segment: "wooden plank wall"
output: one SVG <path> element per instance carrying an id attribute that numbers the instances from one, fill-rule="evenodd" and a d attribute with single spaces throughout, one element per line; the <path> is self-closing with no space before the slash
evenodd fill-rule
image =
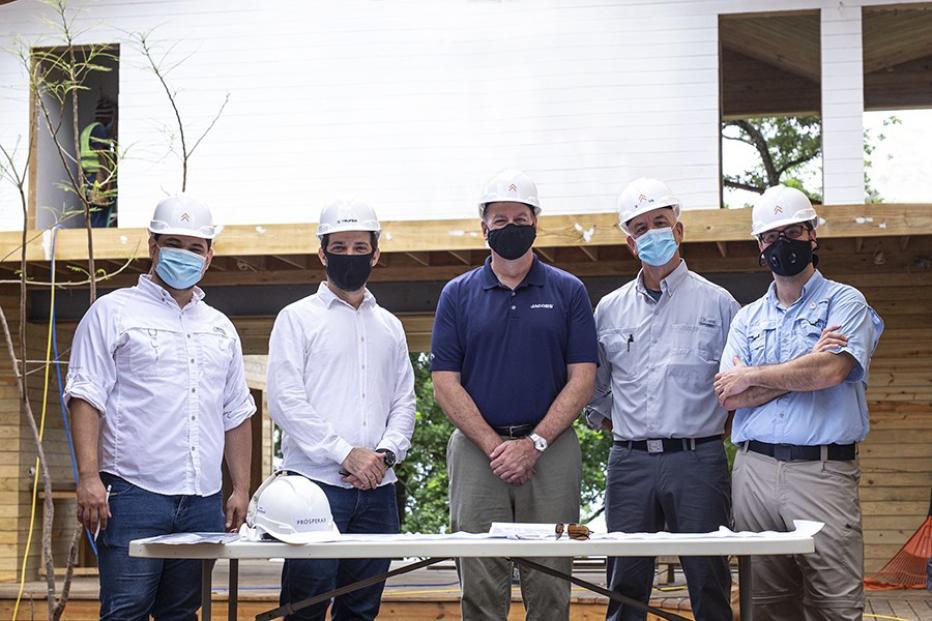
<path id="1" fill-rule="evenodd" d="M 861 449 L 861 497 L 865 543 L 865 562 L 868 573 L 878 569 L 894 555 L 926 518 L 932 484 L 932 281 L 927 272 L 921 276 L 906 274 L 847 276 L 846 281 L 860 289 L 886 322 L 886 328 L 872 363 L 868 394 L 871 430 Z"/>

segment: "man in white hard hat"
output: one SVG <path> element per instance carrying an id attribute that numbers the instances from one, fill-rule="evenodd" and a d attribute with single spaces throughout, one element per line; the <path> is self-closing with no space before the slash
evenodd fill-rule
<path id="1" fill-rule="evenodd" d="M 727 291 L 689 270 L 679 251 L 685 228 L 679 220 L 680 202 L 662 181 L 642 177 L 627 185 L 618 200 L 619 225 L 633 254 L 641 261 L 642 269 L 635 279 L 602 298 L 595 311 L 600 357 L 595 394 L 586 413 L 592 427 L 611 429 L 614 441 L 609 458 L 606 485 L 606 525 L 611 532 L 709 532 L 730 524 L 730 482 L 723 437 L 727 414 L 712 389 L 731 321 L 740 306 Z M 702 621 L 730 619 L 730 571 L 726 557 L 681 557 L 695 619 Z M 607 575 L 610 589 L 647 605 L 653 586 L 655 558 L 610 558 Z M 619 621 L 644 620 L 647 610 L 610 601 L 607 618 Z"/>
<path id="2" fill-rule="evenodd" d="M 372 268 L 378 263 L 380 226 L 373 208 L 359 201 L 338 201 L 322 210 L 317 232 L 320 243 L 319 257 L 326 270 L 327 279 L 318 288 L 317 292 L 284 308 L 276 318 L 269 345 L 268 387 L 271 418 L 283 429 L 283 470 L 305 476 L 319 485 L 328 498 L 335 523 L 342 533 L 397 533 L 400 527 L 392 466 L 403 460 L 409 447 L 415 421 L 414 379 L 402 322 L 379 305 L 366 287 Z M 283 604 L 305 599 L 388 571 L 389 559 L 290 559 L 283 564 L 281 600 Z M 374 619 L 378 614 L 384 582 L 337 597 L 331 611 L 333 621 Z M 324 620 L 329 601 L 298 611 L 292 619 Z"/>
<path id="3" fill-rule="evenodd" d="M 100 297 L 81 320 L 73 341 L 65 397 L 73 419 L 73 432 L 79 475 L 77 498 L 79 520 L 97 537 L 102 619 L 172 618 L 194 619 L 200 603 L 201 569 L 198 561 L 133 558 L 127 553 L 130 540 L 179 532 L 218 531 L 240 527 L 248 504 L 251 447 L 250 417 L 257 411 L 245 380 L 240 339 L 228 318 L 204 302 L 204 292 L 195 285 L 203 276 L 213 255 L 211 244 L 221 228 L 214 224 L 207 206 L 183 193 L 160 202 L 149 226 L 150 273 L 140 276 L 138 284 Z M 234 490 L 224 506 L 221 496 L 221 461 L 225 458 Z"/>
<path id="4" fill-rule="evenodd" d="M 865 396 L 870 361 L 884 326 L 859 290 L 827 279 L 817 270 L 816 213 L 806 195 L 792 187 L 776 186 L 767 190 L 754 205 L 752 234 L 758 239 L 761 264 L 770 267 L 774 280 L 765 296 L 743 308 L 733 322 L 714 388 L 725 408 L 736 411 L 731 438 L 739 448 L 732 473 L 735 528 L 752 531 L 793 530 L 793 520 L 808 519 L 826 523 L 815 537 L 816 553 L 796 556 L 757 557 L 752 565 L 755 619 L 776 620 L 818 619 L 846 621 L 860 619 L 863 612 L 863 540 L 859 505 L 857 445 L 868 433 L 868 414 Z"/>
<path id="5" fill-rule="evenodd" d="M 491 178 L 478 205 L 482 228 L 492 252 L 484 265 L 450 281 L 441 292 L 433 332 L 431 365 L 436 399 L 456 429 L 448 445 L 451 525 L 454 531 L 487 532 L 492 522 L 576 522 L 579 516 L 581 465 L 580 448 L 571 424 L 592 394 L 597 352 L 591 302 L 582 281 L 539 260 L 531 250 L 540 209 L 536 186 L 526 174 L 508 169 Z M 498 559 L 460 559 L 457 564 L 462 590 L 462 613 L 465 620 L 505 620 L 511 599 L 511 562 Z M 529 620 L 568 619 L 570 587 L 567 581 L 520 568 L 522 592 Z M 543 563 L 568 575 L 572 559 L 540 559 Z"/>

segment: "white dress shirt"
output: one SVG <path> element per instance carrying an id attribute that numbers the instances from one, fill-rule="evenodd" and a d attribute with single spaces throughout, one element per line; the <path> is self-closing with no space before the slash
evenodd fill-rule
<path id="1" fill-rule="evenodd" d="M 270 339 L 267 389 L 271 417 L 282 429 L 283 468 L 330 485 L 351 487 L 340 475 L 341 464 L 354 447 L 390 449 L 400 461 L 405 457 L 415 425 L 415 401 L 413 372 L 401 321 L 378 305 L 368 289 L 358 310 L 338 297 L 323 282 L 317 292 L 284 308 L 276 318 Z M 397 480 L 390 469 L 382 480 L 383 485 Z"/>
<path id="2" fill-rule="evenodd" d="M 722 434 L 727 415 L 714 393 L 713 385 L 731 322 L 740 306 L 725 289 L 688 270 L 684 261 L 661 282 L 661 295 L 656 302 L 645 288 L 642 275 L 602 298 L 595 311 L 600 361 L 597 372 L 595 393 L 588 409 L 588 421 L 596 427 L 605 418 L 611 418 L 615 440 L 639 440 L 673 438 L 699 438 Z"/>
<path id="3" fill-rule="evenodd" d="M 211 495 L 221 490 L 225 432 L 237 427 L 257 410 L 245 380 L 240 339 L 228 318 L 202 301 L 204 293 L 196 287 L 191 301 L 182 309 L 166 290 L 142 274 L 136 286 L 117 290 L 98 299 L 80 322 L 73 341 L 64 399 L 84 399 L 101 413 L 99 468 L 148 491 L 168 495 Z"/>

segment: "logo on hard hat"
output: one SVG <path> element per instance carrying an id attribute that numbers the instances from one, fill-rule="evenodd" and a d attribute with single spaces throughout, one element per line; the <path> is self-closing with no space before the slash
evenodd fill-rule
<path id="1" fill-rule="evenodd" d="M 654 202 L 648 196 L 644 194 L 640 194 L 637 202 L 640 204 Z"/>
<path id="2" fill-rule="evenodd" d="M 180 219 L 182 222 L 190 222 L 191 217 L 190 216 L 187 212 L 185 212 L 181 214 Z"/>
<path id="3" fill-rule="evenodd" d="M 517 192 L 517 188 L 516 184 L 512 183 L 508 188 L 508 191 L 511 192 Z"/>
<path id="4" fill-rule="evenodd" d="M 781 214 L 782 214 L 784 210 L 783 209 L 780 205 L 776 205 L 774 209 L 774 215 Z"/>

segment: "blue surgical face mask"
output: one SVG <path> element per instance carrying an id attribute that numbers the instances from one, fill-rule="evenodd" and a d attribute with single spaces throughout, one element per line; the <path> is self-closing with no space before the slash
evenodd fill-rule
<path id="1" fill-rule="evenodd" d="M 189 251 L 177 248 L 160 247 L 158 259 L 155 271 L 165 284 L 174 289 L 185 290 L 194 286 L 201 279 L 206 261 L 205 257 Z"/>
<path id="2" fill-rule="evenodd" d="M 665 265 L 672 259 L 677 249 L 677 244 L 671 227 L 650 229 L 635 240 L 640 260 L 647 265 L 658 267 Z"/>

